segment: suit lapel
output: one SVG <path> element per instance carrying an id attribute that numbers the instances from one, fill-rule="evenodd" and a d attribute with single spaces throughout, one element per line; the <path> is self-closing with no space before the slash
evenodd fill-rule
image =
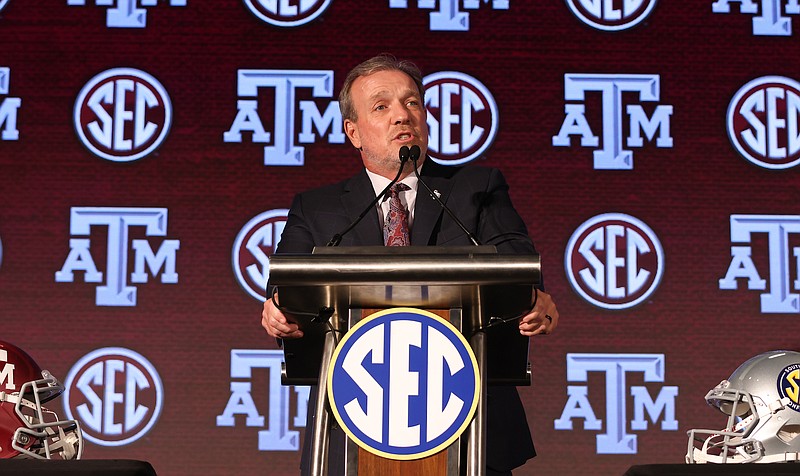
<path id="1" fill-rule="evenodd" d="M 351 179 L 346 185 L 341 200 L 346 213 L 352 222 L 358 217 L 375 197 L 372 185 L 365 170 L 362 169 L 361 173 Z M 378 219 L 377 212 L 373 209 L 368 212 L 349 234 L 353 235 L 352 240 L 348 240 L 346 235 L 343 241 L 358 245 L 368 246 L 377 245 L 383 245 L 382 233 Z"/>
<path id="2" fill-rule="evenodd" d="M 432 244 L 432 236 L 443 212 L 442 208 L 431 196 L 424 185 L 418 183 L 414 222 L 411 232 L 411 244 L 422 246 Z M 436 167 L 432 166 L 430 157 L 428 157 L 423 167 L 421 176 L 425 183 L 435 192 L 439 192 L 439 199 L 446 203 L 453 182 L 446 177 L 437 173 L 431 173 Z"/>

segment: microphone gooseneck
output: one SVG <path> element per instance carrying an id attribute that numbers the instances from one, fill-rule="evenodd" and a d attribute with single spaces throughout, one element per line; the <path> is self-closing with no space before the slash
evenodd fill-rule
<path id="1" fill-rule="evenodd" d="M 409 147 L 404 145 L 399 149 L 399 158 L 400 166 L 396 175 L 384 189 L 376 197 L 348 227 L 341 232 L 334 235 L 325 246 L 338 246 L 342 240 L 343 236 L 353 229 L 366 215 L 369 211 L 373 210 L 378 201 L 383 197 L 384 197 L 391 187 L 393 185 L 398 182 L 402 174 L 406 162 L 408 161 L 411 154 Z M 412 146 L 417 148 L 417 159 L 419 156 L 419 146 Z"/>
<path id="2" fill-rule="evenodd" d="M 418 145 L 413 145 L 409 151 L 410 157 L 414 165 L 414 171 L 418 180 L 429 193 L 434 200 L 451 218 L 468 238 L 473 245 L 480 246 L 481 244 L 476 238 L 444 203 L 435 192 L 431 190 L 429 186 L 423 181 L 419 174 L 417 162 L 420 156 L 421 151 Z"/>

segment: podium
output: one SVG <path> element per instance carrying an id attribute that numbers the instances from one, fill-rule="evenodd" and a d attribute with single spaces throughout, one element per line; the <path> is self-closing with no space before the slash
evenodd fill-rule
<path id="1" fill-rule="evenodd" d="M 392 308 L 416 308 L 441 316 L 463 335 L 474 353 L 480 384 L 477 408 L 469 425 L 458 440 L 436 454 L 410 461 L 381 456 L 359 447 L 348 437 L 344 455 L 346 475 L 387 474 L 484 475 L 486 465 L 486 385 L 530 385 L 530 367 L 528 361 L 528 338 L 518 333 L 517 320 L 530 310 L 534 286 L 541 282 L 539 255 L 499 255 L 493 246 L 447 247 L 337 247 L 315 248 L 313 253 L 300 255 L 283 254 L 270 257 L 270 284 L 278 288 L 278 303 L 281 310 L 303 330 L 304 338 L 283 340 L 284 359 L 282 377 L 283 385 L 318 385 L 312 431 L 310 466 L 312 475 L 327 475 L 328 447 L 332 421 L 327 392 L 328 373 L 339 339 L 371 313 Z"/>

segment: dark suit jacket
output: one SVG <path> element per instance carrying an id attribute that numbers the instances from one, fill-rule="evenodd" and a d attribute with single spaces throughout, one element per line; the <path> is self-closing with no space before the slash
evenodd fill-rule
<path id="1" fill-rule="evenodd" d="M 442 166 L 429 159 L 424 162 L 421 177 L 430 188 L 441 193 L 440 198 L 483 245 L 495 245 L 500 253 L 526 254 L 535 253 L 534 245 L 528 236 L 525 224 L 513 207 L 509 197 L 507 184 L 499 169 L 472 166 L 459 168 Z M 276 253 L 310 253 L 315 246 L 325 246 L 334 235 L 343 231 L 358 217 L 376 196 L 366 171 L 362 170 L 358 175 L 342 182 L 300 194 L 294 199 Z M 521 465 L 535 454 L 524 411 L 515 387 L 490 387 L 488 397 L 487 436 L 487 465 L 498 471 L 511 469 Z M 411 245 L 446 246 L 467 246 L 472 244 L 460 228 L 420 184 L 416 201 L 414 222 L 411 228 Z M 342 237 L 341 246 L 383 245 L 383 236 L 376 210 L 369 210 L 360 223 Z"/>

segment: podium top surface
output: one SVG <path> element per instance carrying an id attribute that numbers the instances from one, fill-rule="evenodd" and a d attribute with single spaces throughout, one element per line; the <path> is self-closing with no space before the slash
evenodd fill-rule
<path id="1" fill-rule="evenodd" d="M 315 255 L 400 255 L 404 256 L 419 255 L 425 256 L 434 255 L 461 255 L 466 256 L 474 254 L 497 254 L 496 246 L 491 245 L 469 246 L 457 246 L 453 247 L 435 246 L 335 246 L 315 247 L 311 253 Z"/>
<path id="2" fill-rule="evenodd" d="M 407 247 L 392 247 L 376 246 L 372 247 L 315 247 L 313 254 L 283 254 L 270 256 L 270 283 L 280 286 L 293 285 L 308 286 L 353 285 L 418 284 L 483 285 L 524 284 L 539 284 L 541 276 L 539 256 L 535 254 L 527 255 L 498 254 L 493 246 L 446 247 L 413 246 Z"/>

